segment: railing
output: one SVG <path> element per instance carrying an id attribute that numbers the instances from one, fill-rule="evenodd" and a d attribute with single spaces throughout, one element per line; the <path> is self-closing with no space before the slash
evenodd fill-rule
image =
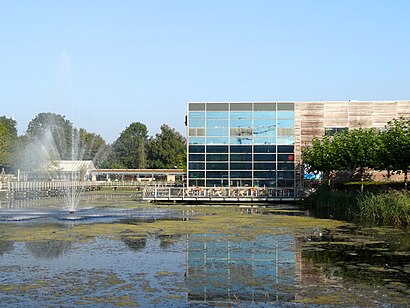
<path id="1" fill-rule="evenodd" d="M 245 187 L 237 187 L 233 188 L 221 187 L 168 187 L 157 186 L 153 187 L 146 187 L 143 191 L 143 198 L 148 199 L 157 199 L 166 198 L 171 199 L 175 198 L 186 199 L 221 199 L 219 198 L 228 199 L 247 199 L 282 198 L 296 198 L 295 191 L 293 188 L 267 188 Z"/>

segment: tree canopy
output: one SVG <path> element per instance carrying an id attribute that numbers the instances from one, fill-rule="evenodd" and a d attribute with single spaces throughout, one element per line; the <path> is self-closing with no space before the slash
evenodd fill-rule
<path id="1" fill-rule="evenodd" d="M 17 139 L 17 130 L 16 126 L 17 124 L 15 120 L 10 118 L 6 118 L 5 116 L 1 116 L 0 119 L 0 173 L 2 168 L 9 168 L 12 164 L 12 158 L 11 153 L 14 151 L 15 143 Z"/>

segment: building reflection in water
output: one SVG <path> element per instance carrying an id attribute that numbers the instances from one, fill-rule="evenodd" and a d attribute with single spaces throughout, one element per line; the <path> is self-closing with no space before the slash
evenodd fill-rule
<path id="1" fill-rule="evenodd" d="M 186 241 L 186 275 L 187 297 L 189 301 L 222 302 L 246 301 L 255 302 L 286 302 L 296 299 L 295 287 L 301 280 L 301 254 L 300 245 L 293 235 L 289 234 L 255 236 L 254 240 L 233 241 L 226 237 L 215 235 L 190 235 Z"/>

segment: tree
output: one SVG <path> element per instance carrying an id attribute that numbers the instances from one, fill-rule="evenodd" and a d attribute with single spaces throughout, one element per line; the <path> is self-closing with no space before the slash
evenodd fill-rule
<path id="1" fill-rule="evenodd" d="M 83 160 L 92 160 L 95 166 L 99 167 L 103 166 L 111 152 L 111 148 L 100 135 L 93 133 L 88 132 L 84 129 L 82 127 L 79 131 L 79 139 L 78 144 L 79 154 L 78 156 Z"/>
<path id="2" fill-rule="evenodd" d="M 389 166 L 393 171 L 398 172 L 404 172 L 404 185 L 407 190 L 407 178 L 410 167 L 410 119 L 400 118 L 388 122 L 386 129 L 382 133 L 383 154 L 385 157 L 386 161 L 385 165 Z"/>
<path id="3" fill-rule="evenodd" d="M 161 126 L 161 132 L 149 140 L 148 149 L 148 154 L 149 166 L 152 168 L 164 169 L 169 168 L 179 168 L 184 167 L 185 154 L 186 145 L 184 137 L 178 132 L 168 126 L 165 124 Z"/>
<path id="4" fill-rule="evenodd" d="M 338 169 L 337 162 L 334 157 L 334 148 L 332 144 L 332 136 L 325 136 L 321 139 L 314 137 L 311 146 L 305 147 L 302 150 L 302 158 L 303 162 L 307 165 L 309 172 L 323 172 L 324 178 L 328 180 L 328 185 L 330 185 L 332 171 L 336 170 Z"/>
<path id="5" fill-rule="evenodd" d="M 53 113 L 39 113 L 29 124 L 26 132 L 30 143 L 35 147 L 41 147 L 43 155 L 48 156 L 46 159 L 59 160 L 71 160 L 79 159 L 76 154 L 77 150 L 75 144 L 75 139 L 79 132 L 73 127 L 72 123 L 63 116 Z"/>
<path id="6" fill-rule="evenodd" d="M 17 124 L 15 120 L 11 118 L 6 118 L 5 116 L 1 116 L 0 119 L 0 173 L 2 168 L 8 168 L 13 165 L 12 159 L 12 155 L 15 145 L 17 138 L 17 130 L 16 126 Z"/>
<path id="7" fill-rule="evenodd" d="M 113 144 L 112 149 L 113 153 L 112 164 L 117 168 L 146 168 L 146 148 L 148 137 L 147 132 L 148 134 L 147 128 L 145 125 L 139 122 L 134 122 L 129 126 L 121 133 L 119 137 Z"/>

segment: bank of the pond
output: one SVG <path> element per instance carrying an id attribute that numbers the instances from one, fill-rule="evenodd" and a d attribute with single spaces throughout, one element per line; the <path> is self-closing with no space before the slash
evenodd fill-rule
<path id="1" fill-rule="evenodd" d="M 308 207 L 316 216 L 333 218 L 356 222 L 362 224 L 385 225 L 403 228 L 410 227 L 410 192 L 403 190 L 393 190 L 374 192 L 362 192 L 355 190 L 345 190 L 335 189 L 323 186 L 318 189 L 304 201 L 304 206 Z"/>

